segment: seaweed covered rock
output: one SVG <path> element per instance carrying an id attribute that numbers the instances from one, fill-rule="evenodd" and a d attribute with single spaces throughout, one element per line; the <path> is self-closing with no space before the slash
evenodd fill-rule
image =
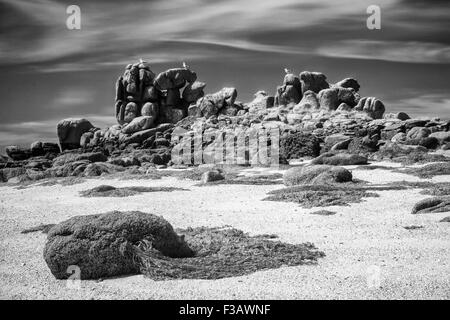
<path id="1" fill-rule="evenodd" d="M 319 156 L 311 161 L 311 164 L 316 164 L 335 165 L 362 165 L 367 164 L 368 159 L 364 156 L 356 154 L 341 153 L 327 152 L 329 153 L 324 153 Z"/>
<path id="2" fill-rule="evenodd" d="M 411 213 L 414 214 L 433 213 L 446 212 L 450 212 L 450 196 L 441 196 L 443 197 L 439 197 L 427 198 L 416 203 L 413 208 Z"/>
<path id="3" fill-rule="evenodd" d="M 81 137 L 84 133 L 94 129 L 94 126 L 87 120 L 83 118 L 69 118 L 60 121 L 57 125 L 57 133 L 61 148 L 62 151 L 69 149 L 75 149 L 80 148 L 80 141 Z"/>
<path id="4" fill-rule="evenodd" d="M 44 250 L 44 258 L 52 274 L 58 279 L 67 279 L 70 275 L 68 271 L 69 266 L 76 266 L 81 269 L 80 279 L 96 279 L 138 273 L 141 269 L 135 258 L 134 247 L 144 242 L 150 243 L 152 248 L 169 257 L 188 257 L 194 254 L 181 237 L 177 235 L 171 225 L 162 217 L 137 211 L 122 212 L 114 211 L 109 213 L 73 217 L 55 226 L 50 230 Z"/>
<path id="5" fill-rule="evenodd" d="M 286 171 L 283 177 L 283 181 L 286 186 L 302 185 L 311 184 L 325 184 L 340 183 L 345 182 L 352 181 L 352 175 L 350 171 L 344 168 L 336 166 L 326 165 L 312 165 L 308 166 L 296 167 L 290 169 Z"/>
<path id="6" fill-rule="evenodd" d="M 314 135 L 310 133 L 305 133 L 299 132 L 292 134 L 286 134 L 281 137 L 280 142 L 280 162 L 285 163 L 291 159 L 298 159 L 304 157 L 317 157 L 320 153 L 320 140 Z"/>
<path id="7" fill-rule="evenodd" d="M 370 138 L 369 136 L 364 136 L 366 137 L 359 138 L 361 137 L 353 138 L 348 145 L 348 152 L 356 154 L 365 154 L 375 152 L 379 149 L 378 142 L 378 140 Z"/>

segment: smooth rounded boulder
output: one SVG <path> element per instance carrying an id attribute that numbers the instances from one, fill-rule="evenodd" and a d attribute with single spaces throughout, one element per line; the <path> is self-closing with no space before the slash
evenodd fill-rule
<path id="1" fill-rule="evenodd" d="M 81 279 L 94 279 L 139 273 L 140 267 L 135 255 L 134 247 L 144 244 L 149 245 L 163 255 L 170 257 L 190 257 L 194 254 L 181 237 L 176 234 L 172 226 L 162 217 L 137 211 L 122 212 L 118 211 L 106 212 L 108 213 L 73 217 L 55 226 L 49 231 L 43 254 L 46 262 L 52 274 L 58 279 L 66 279 L 71 275 L 70 270 L 79 269 Z"/>

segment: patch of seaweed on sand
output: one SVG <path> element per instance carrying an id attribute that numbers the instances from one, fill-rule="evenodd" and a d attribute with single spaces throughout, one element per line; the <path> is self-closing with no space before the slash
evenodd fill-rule
<path id="1" fill-rule="evenodd" d="M 396 172 L 398 172 L 412 175 L 417 176 L 421 178 L 431 178 L 435 176 L 442 175 L 450 175 L 450 162 L 439 162 L 435 163 L 431 163 L 420 167 L 410 167 L 403 169 L 397 169 Z"/>
<path id="2" fill-rule="evenodd" d="M 80 196 L 85 197 L 125 197 L 132 196 L 143 193 L 152 192 L 161 192 L 184 191 L 190 191 L 187 189 L 172 187 L 145 187 L 141 186 L 121 187 L 116 187 L 108 185 L 101 185 L 91 189 L 80 191 Z"/>
<path id="3" fill-rule="evenodd" d="M 225 174 L 225 179 L 198 184 L 197 186 L 221 185 L 272 185 L 283 184 L 282 177 L 284 176 L 280 173 L 273 174 L 268 174 L 266 175 L 262 174 L 247 176 L 242 176 L 232 175 L 232 176 Z"/>
<path id="4" fill-rule="evenodd" d="M 301 185 L 283 188 L 284 189 L 273 190 L 269 192 L 269 196 L 263 199 L 263 201 L 273 201 L 292 202 L 300 204 L 304 208 L 335 206 L 347 206 L 353 203 L 358 203 L 363 201 L 363 198 L 370 197 L 378 197 L 379 195 L 373 191 L 402 190 L 406 189 L 406 186 L 386 185 L 369 185 L 362 182 L 348 182 L 350 183 L 330 184 L 326 185 L 316 184 Z"/>
<path id="5" fill-rule="evenodd" d="M 70 186 L 82 183 L 83 183 L 87 180 L 85 178 L 70 176 L 71 177 L 53 178 L 47 178 L 43 180 L 35 181 L 30 180 L 24 181 L 22 181 L 16 184 L 15 189 L 19 190 L 24 189 L 35 187 L 48 186 L 53 186 L 57 185 L 64 186 Z"/>
<path id="6" fill-rule="evenodd" d="M 190 228 L 176 231 L 184 236 L 185 241 L 195 253 L 194 257 L 184 258 L 171 258 L 163 255 L 152 247 L 151 242 L 142 242 L 135 246 L 135 257 L 139 262 L 141 271 L 145 276 L 155 280 L 182 279 L 216 279 L 246 275 L 257 271 L 278 268 L 285 266 L 292 266 L 316 264 L 318 259 L 326 255 L 322 252 L 317 250 L 312 243 L 292 244 L 269 240 L 265 237 L 259 236 L 253 237 L 239 230 L 231 228 L 201 228 Z"/>

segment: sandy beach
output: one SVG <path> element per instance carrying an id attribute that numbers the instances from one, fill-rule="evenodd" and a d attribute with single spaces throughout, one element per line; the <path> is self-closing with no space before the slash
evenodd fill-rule
<path id="1" fill-rule="evenodd" d="M 323 208 L 338 212 L 330 217 L 309 214 L 322 208 L 303 209 L 297 203 L 262 201 L 269 191 L 283 188 L 282 182 L 278 185 L 226 185 L 196 186 L 196 181 L 165 177 L 159 180 L 133 180 L 89 179 L 85 182 L 69 186 L 34 186 L 23 188 L 8 184 L 0 185 L 0 210 L 0 299 L 450 299 L 450 234 L 448 223 L 440 222 L 450 212 L 412 215 L 411 210 L 415 203 L 430 196 L 420 194 L 420 189 L 377 191 L 379 197 L 365 198 L 361 203 Z M 215 280 L 184 280 L 154 281 L 139 275 L 95 281 L 84 281 L 76 288 L 68 286 L 66 281 L 55 279 L 46 265 L 42 254 L 47 235 L 40 232 L 21 234 L 22 230 L 44 223 L 58 223 L 74 216 L 106 212 L 113 210 L 136 210 L 161 215 L 177 228 L 205 226 L 213 227 L 230 226 L 252 234 L 276 234 L 281 242 L 296 243 L 313 242 L 327 256 L 319 259 L 317 265 L 290 267 L 261 271 L 245 276 Z M 79 192 L 103 184 L 115 186 L 163 186 L 190 189 L 185 191 L 147 193 L 123 198 L 81 198 Z M 450 182 L 450 176 L 437 176 L 431 179 L 424 179 L 384 169 L 360 170 L 350 165 L 354 177 L 375 184 L 384 184 L 394 181 L 417 181 Z M 269 169 L 242 169 L 242 174 L 274 173 Z M 406 230 L 404 226 L 422 226 L 422 228 Z M 393 163 L 375 163 L 387 166 L 399 166 Z"/>

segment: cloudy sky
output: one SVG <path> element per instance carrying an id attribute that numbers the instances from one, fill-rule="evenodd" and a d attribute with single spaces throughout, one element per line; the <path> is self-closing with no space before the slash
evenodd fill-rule
<path id="1" fill-rule="evenodd" d="M 414 116 L 437 115 L 443 118 L 450 118 L 450 2 L 446 0 L 433 1 L 419 0 L 309 0 L 167 0 L 101 1 L 76 0 L 72 1 L 48 0 L 0 0 L 0 71 L 2 76 L 0 118 L 0 146 L 11 144 L 26 144 L 35 140 L 56 140 L 56 122 L 65 117 L 82 116 L 90 119 L 93 124 L 102 127 L 114 124 L 114 83 L 126 64 L 143 58 L 151 62 L 155 73 L 179 66 L 185 60 L 197 73 L 200 80 L 207 83 L 206 92 L 214 92 L 225 86 L 235 86 L 239 91 L 238 99 L 247 102 L 258 89 L 273 93 L 283 77 L 283 68 L 287 67 L 298 73 L 304 70 L 324 72 L 332 83 L 349 76 L 359 79 L 362 96 L 376 96 L 382 100 L 389 111 L 405 111 Z M 81 30 L 68 30 L 66 26 L 66 7 L 76 3 L 81 9 Z M 367 8 L 370 4 L 381 7 L 381 30 L 367 30 Z"/>

